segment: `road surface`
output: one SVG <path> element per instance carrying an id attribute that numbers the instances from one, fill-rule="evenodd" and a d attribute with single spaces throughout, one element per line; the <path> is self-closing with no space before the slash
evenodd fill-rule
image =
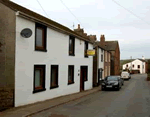
<path id="1" fill-rule="evenodd" d="M 107 90 L 109 91 L 100 91 L 96 93 L 92 94 L 80 99 L 65 104 L 36 114 L 31 117 L 150 117 L 150 82 L 149 82 L 145 80 L 147 75 L 143 75 L 139 74 L 140 75 L 133 75 L 131 79 L 128 81 L 124 81 L 124 87 L 123 85 L 120 91 Z"/>

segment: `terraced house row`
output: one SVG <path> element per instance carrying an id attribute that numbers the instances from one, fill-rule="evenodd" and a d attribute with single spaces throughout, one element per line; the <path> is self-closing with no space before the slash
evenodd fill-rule
<path id="1" fill-rule="evenodd" d="M 50 99 L 64 95 L 70 94 L 82 91 L 91 89 L 99 84 L 100 79 L 110 75 L 112 73 L 119 74 L 119 70 L 113 69 L 118 66 L 119 68 L 119 62 L 120 58 L 119 45 L 117 41 L 105 41 L 104 35 L 101 35 L 100 41 L 97 41 L 96 35 L 88 35 L 81 29 L 79 24 L 77 29 L 72 30 L 58 23 L 36 13 L 19 5 L 8 0 L 0 0 L 0 43 L 0 106 L 0 110 L 6 109 L 12 107 L 16 107 Z M 95 50 L 95 55 L 90 57 L 87 53 L 88 50 Z"/>

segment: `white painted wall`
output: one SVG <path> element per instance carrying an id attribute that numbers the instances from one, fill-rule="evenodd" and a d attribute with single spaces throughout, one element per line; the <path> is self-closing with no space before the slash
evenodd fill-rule
<path id="1" fill-rule="evenodd" d="M 134 65 L 134 68 L 132 67 L 133 70 L 137 70 L 138 69 L 138 65 L 140 65 L 140 70 L 139 68 L 141 74 L 142 73 L 146 73 L 146 68 L 145 70 L 146 66 L 145 68 L 146 65 L 145 62 L 139 61 L 141 60 L 135 59 L 137 60 L 132 61 L 132 65 Z M 129 63 L 127 63 L 123 65 L 123 69 L 127 68 L 126 67 L 127 64 L 129 69 L 130 66 L 131 68 L 131 62 Z M 144 69 L 143 67 L 144 64 Z"/>
<path id="2" fill-rule="evenodd" d="M 100 68 L 104 69 L 104 55 L 104 50 L 103 49 L 99 48 L 98 49 L 97 53 L 98 57 L 97 55 L 98 67 L 97 65 L 98 69 L 97 70 Z M 102 73 L 102 80 L 104 77 L 104 70 Z M 103 61 L 101 61 L 101 56 L 103 53 Z M 98 74 L 97 73 L 97 78 L 98 78 Z M 101 50 L 102 50 L 103 50 L 102 52 Z M 98 83 L 98 79 L 97 80 Z"/>
<path id="3" fill-rule="evenodd" d="M 15 107 L 32 103 L 39 101 L 41 101 L 68 94 L 75 93 L 80 91 L 80 75 L 78 76 L 80 72 L 80 66 L 83 65 L 87 65 L 88 67 L 88 81 L 85 82 L 85 90 L 91 89 L 93 81 L 92 82 L 93 66 L 93 57 L 91 56 L 88 58 L 84 58 L 84 40 L 80 46 L 80 40 L 76 39 L 75 40 L 75 56 L 70 56 L 68 55 L 69 43 L 69 35 L 64 34 L 53 30 L 49 28 L 47 28 L 47 52 L 45 52 L 35 51 L 35 23 L 33 22 L 17 16 L 16 19 L 16 44 L 15 75 Z M 38 65 L 42 64 L 46 65 L 46 78 L 45 83 L 46 87 L 46 91 L 41 92 L 33 94 L 34 70 L 34 65 L 36 65 L 37 63 Z M 59 88 L 51 89 L 50 88 L 50 66 L 54 64 L 59 65 L 59 75 L 58 82 Z M 75 69 L 74 78 L 75 83 L 71 85 L 68 85 L 68 65 L 75 65 Z M 33 32 L 32 36 L 29 38 L 23 38 L 20 34 L 21 30 L 25 28 L 30 28 Z M 93 49 L 93 45 L 89 43 L 89 49 Z"/>

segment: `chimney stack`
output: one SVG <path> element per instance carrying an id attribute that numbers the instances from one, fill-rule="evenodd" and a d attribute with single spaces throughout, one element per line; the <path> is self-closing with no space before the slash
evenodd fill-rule
<path id="1" fill-rule="evenodd" d="M 142 59 L 145 60 L 144 56 L 142 56 Z"/>
<path id="2" fill-rule="evenodd" d="M 93 40 L 94 41 L 98 40 L 97 39 L 96 35 L 88 35 L 89 39 Z"/>
<path id="3" fill-rule="evenodd" d="M 101 35 L 100 40 L 101 42 L 105 42 L 105 36 L 103 35 Z"/>
<path id="4" fill-rule="evenodd" d="M 81 35 L 87 35 L 85 34 L 84 33 L 84 29 L 82 29 L 80 28 L 80 24 L 78 24 L 78 28 L 73 30 L 75 31 L 75 32 Z"/>
<path id="5" fill-rule="evenodd" d="M 80 29 L 80 24 L 78 24 L 78 29 Z"/>

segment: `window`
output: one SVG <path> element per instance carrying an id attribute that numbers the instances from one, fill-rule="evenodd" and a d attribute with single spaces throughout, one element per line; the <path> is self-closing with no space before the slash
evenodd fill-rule
<path id="1" fill-rule="evenodd" d="M 110 53 L 108 53 L 108 58 L 109 60 L 108 61 L 110 62 Z"/>
<path id="2" fill-rule="evenodd" d="M 45 87 L 45 65 L 34 65 L 34 87 L 33 91 L 34 89 L 33 93 L 34 93 L 46 90 Z"/>
<path id="3" fill-rule="evenodd" d="M 134 68 L 134 65 L 131 66 Z"/>
<path id="4" fill-rule="evenodd" d="M 103 54 L 101 54 L 101 62 L 103 62 Z"/>
<path id="5" fill-rule="evenodd" d="M 75 38 L 72 36 L 70 36 L 69 41 L 69 55 L 70 55 L 74 56 L 75 54 Z"/>
<path id="6" fill-rule="evenodd" d="M 74 66 L 73 65 L 69 65 L 68 68 L 68 84 L 73 84 L 74 82 Z"/>
<path id="7" fill-rule="evenodd" d="M 128 65 L 125 66 L 128 67 Z"/>
<path id="8" fill-rule="evenodd" d="M 143 64 L 143 68 L 144 70 L 144 66 Z"/>
<path id="9" fill-rule="evenodd" d="M 140 68 L 140 65 L 138 65 L 138 68 Z"/>
<path id="10" fill-rule="evenodd" d="M 101 49 L 101 53 L 103 53 L 103 49 Z"/>
<path id="11" fill-rule="evenodd" d="M 107 51 L 105 51 L 105 62 L 107 62 Z"/>
<path id="12" fill-rule="evenodd" d="M 36 23 L 35 36 L 35 50 L 42 51 L 47 51 L 46 48 L 46 37 L 47 39 L 46 34 L 47 29 L 46 26 L 41 25 L 41 24 Z"/>
<path id="13" fill-rule="evenodd" d="M 57 88 L 58 86 L 58 65 L 51 65 L 51 80 L 50 89 Z"/>
<path id="14" fill-rule="evenodd" d="M 88 46 L 88 42 L 85 42 L 84 47 L 84 52 L 85 50 L 84 55 L 84 56 L 88 58 L 87 54 Z"/>
<path id="15" fill-rule="evenodd" d="M 110 75 L 110 65 L 109 68 L 109 74 L 107 75 Z"/>
<path id="16" fill-rule="evenodd" d="M 105 66 L 105 77 L 107 77 L 107 66 Z"/>

